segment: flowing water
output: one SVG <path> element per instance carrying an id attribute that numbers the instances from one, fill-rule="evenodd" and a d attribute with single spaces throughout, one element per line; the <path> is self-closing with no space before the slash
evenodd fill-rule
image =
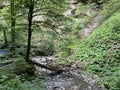
<path id="1" fill-rule="evenodd" d="M 11 53 L 9 50 L 5 49 L 0 49 L 0 57 L 2 57 L 10 55 Z"/>
<path id="2" fill-rule="evenodd" d="M 61 68 L 65 70 L 61 73 L 57 73 L 53 71 L 48 70 L 43 68 L 41 68 L 37 66 L 36 67 L 37 72 L 41 74 L 42 73 L 45 78 L 45 84 L 44 82 L 46 90 L 101 90 L 94 85 L 95 80 L 92 79 L 89 75 L 83 74 L 81 70 L 80 69 L 76 69 L 71 67 L 62 66 L 60 66 L 64 68 Z M 51 57 L 35 57 L 31 60 L 33 60 L 39 63 L 46 65 L 50 64 L 54 61 L 51 60 Z"/>
<path id="3" fill-rule="evenodd" d="M 68 66 L 61 65 L 61 67 L 60 65 L 61 69 L 65 70 L 64 71 L 60 73 L 54 72 L 56 71 L 51 71 L 47 69 L 36 66 L 35 65 L 36 69 L 36 73 L 39 75 L 42 74 L 45 79 L 44 78 L 45 82 L 44 83 L 46 90 L 101 90 L 94 84 L 96 80 L 92 79 L 89 75 L 84 74 L 79 68 L 75 68 Z M 52 57 L 48 57 L 42 56 L 44 57 L 38 56 L 34 57 L 31 59 L 41 64 L 49 66 L 52 65 L 52 66 L 57 64 L 53 61 Z M 9 55 L 11 52 L 8 50 L 0 49 L 0 55 L 3 56 Z"/>

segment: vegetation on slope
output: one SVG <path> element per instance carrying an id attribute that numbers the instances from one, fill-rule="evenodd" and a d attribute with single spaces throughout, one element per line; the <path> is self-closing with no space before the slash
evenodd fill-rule
<path id="1" fill-rule="evenodd" d="M 53 32 L 46 29 L 41 28 L 41 31 L 39 28 L 35 28 L 35 32 L 33 32 L 32 44 L 35 48 L 35 46 L 36 45 L 41 46 L 37 48 L 36 49 L 32 48 L 31 53 L 34 54 L 38 53 L 38 55 L 48 54 L 50 50 L 54 48 L 53 52 L 57 53 L 56 57 L 58 58 L 61 63 L 65 64 L 69 58 L 69 57 L 73 59 L 74 61 L 74 57 L 70 54 L 73 54 L 76 47 L 76 46 L 80 48 L 79 49 L 77 53 L 75 58 L 79 60 L 84 62 L 85 68 L 88 72 L 92 74 L 97 75 L 103 80 L 99 83 L 102 84 L 108 89 L 115 90 L 120 90 L 120 59 L 120 22 L 119 18 L 120 16 L 120 12 L 114 13 L 119 9 L 120 3 L 117 2 L 117 0 L 110 0 L 110 1 L 99 6 L 103 5 L 103 8 L 99 7 L 94 3 L 90 3 L 86 4 L 79 3 L 77 8 L 76 9 L 72 11 L 73 16 L 71 16 L 72 22 L 68 22 L 64 27 L 68 32 L 63 31 L 63 35 L 65 32 L 65 37 L 61 35 L 62 38 L 59 38 L 59 35 Z M 26 70 L 31 70 L 26 62 L 14 62 L 15 66 L 10 66 L 0 67 L 0 79 L 0 89 L 5 90 L 40 90 L 38 89 L 43 90 L 44 86 L 42 83 L 41 79 L 30 76 L 26 72 Z M 79 31 L 92 21 L 94 17 L 98 14 L 101 9 L 104 18 L 104 23 L 93 32 L 91 36 L 81 43 L 79 39 L 77 38 L 76 40 L 76 33 L 82 35 L 84 34 L 80 33 L 79 32 Z M 18 47 L 15 51 L 12 57 L 5 58 L 0 60 L 1 61 L 3 61 L 7 59 L 13 59 L 17 58 L 17 59 L 25 56 L 25 48 L 27 35 L 25 30 L 25 26 L 20 25 L 22 26 L 16 27 L 16 47 Z M 5 16 L 7 16 L 8 12 L 7 8 L 5 8 L 1 10 L 1 16 L 2 14 L 1 20 L 4 19 L 5 23 L 2 23 L 1 21 L 1 26 L 0 28 L 5 29 L 7 33 L 8 43 L 10 43 L 10 25 L 6 23 L 10 23 L 10 20 Z M 0 37 L 0 44 L 4 44 L 2 38 L 3 40 L 3 31 L 1 30 Z M 16 74 L 16 72 L 10 72 L 12 67 L 16 69 L 14 70 L 18 70 Z M 55 48 L 51 47 L 54 42 L 55 44 Z M 20 17 L 16 22 L 20 22 Z M 107 18 L 109 20 L 105 21 Z M 26 17 L 22 17 L 24 18 L 23 21 Z M 56 22 L 58 23 L 58 19 Z M 108 17 L 113 16 L 110 18 Z M 8 48 L 11 47 L 10 45 Z M 48 41 L 50 42 L 45 42 Z M 47 53 L 42 53 L 45 52 Z"/>
<path id="2" fill-rule="evenodd" d="M 119 16 L 120 18 L 120 12 L 118 12 L 113 15 L 94 31 L 89 38 L 88 38 L 78 46 L 79 48 L 79 49 L 76 55 L 76 59 L 78 59 L 82 61 L 84 61 L 85 65 L 87 71 L 93 74 L 96 74 L 100 76 L 98 77 L 101 77 L 103 81 L 103 83 L 107 89 L 112 90 L 120 90 L 120 57 L 120 21 Z"/>

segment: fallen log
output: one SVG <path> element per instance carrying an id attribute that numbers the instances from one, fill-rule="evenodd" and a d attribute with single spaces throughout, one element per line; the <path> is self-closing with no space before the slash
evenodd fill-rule
<path id="1" fill-rule="evenodd" d="M 61 69 L 57 67 L 53 66 L 48 66 L 37 62 L 32 60 L 30 60 L 30 64 L 31 63 L 42 68 L 48 69 L 49 70 L 57 72 L 55 73 L 60 73 L 64 71 L 64 70 Z M 8 61 L 2 62 L 0 63 L 0 67 L 2 67 L 9 64 L 13 63 L 14 62 L 18 60 L 10 60 Z"/>
<path id="2" fill-rule="evenodd" d="M 33 61 L 31 60 L 30 62 L 35 65 L 40 67 L 43 68 L 53 71 L 58 72 L 56 73 L 60 73 L 64 71 L 64 70 L 61 69 L 53 66 L 47 66 L 43 64 L 39 63 L 35 61 Z"/>

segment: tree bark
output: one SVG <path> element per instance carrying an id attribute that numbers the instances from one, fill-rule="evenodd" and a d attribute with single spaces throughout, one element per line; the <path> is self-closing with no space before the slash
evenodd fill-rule
<path id="1" fill-rule="evenodd" d="M 30 55 L 31 44 L 32 30 L 32 24 L 33 14 L 34 6 L 34 2 L 31 0 L 30 1 L 29 9 L 28 16 L 28 41 L 27 46 L 26 59 L 27 62 L 30 62 L 30 57 L 29 59 Z"/>
<path id="2" fill-rule="evenodd" d="M 6 30 L 3 30 L 4 38 L 4 42 L 6 48 L 8 46 L 8 42 L 7 37 Z"/>
<path id="3" fill-rule="evenodd" d="M 15 0 L 11 0 L 11 42 L 13 46 L 11 47 L 14 47 L 15 41 L 15 27 L 16 23 L 15 20 L 16 22 L 15 15 L 15 4 L 14 6 Z"/>

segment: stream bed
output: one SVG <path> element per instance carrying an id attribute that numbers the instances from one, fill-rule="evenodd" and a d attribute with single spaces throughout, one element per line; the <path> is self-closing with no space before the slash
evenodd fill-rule
<path id="1" fill-rule="evenodd" d="M 64 71 L 60 73 L 56 73 L 55 71 L 51 71 L 43 68 L 41 68 L 37 66 L 35 66 L 37 71 L 36 72 L 40 74 L 42 73 L 45 79 L 44 85 L 45 85 L 46 90 L 102 90 L 100 89 L 93 83 L 95 83 L 95 79 L 94 81 L 90 76 L 83 73 L 82 70 L 73 68 L 71 67 L 67 67 L 67 66 L 65 67 L 63 66 Z M 51 57 L 45 57 L 37 56 L 39 57 L 35 57 L 31 59 L 33 60 L 40 63 L 45 65 L 53 63 L 52 62 L 52 61 Z"/>

